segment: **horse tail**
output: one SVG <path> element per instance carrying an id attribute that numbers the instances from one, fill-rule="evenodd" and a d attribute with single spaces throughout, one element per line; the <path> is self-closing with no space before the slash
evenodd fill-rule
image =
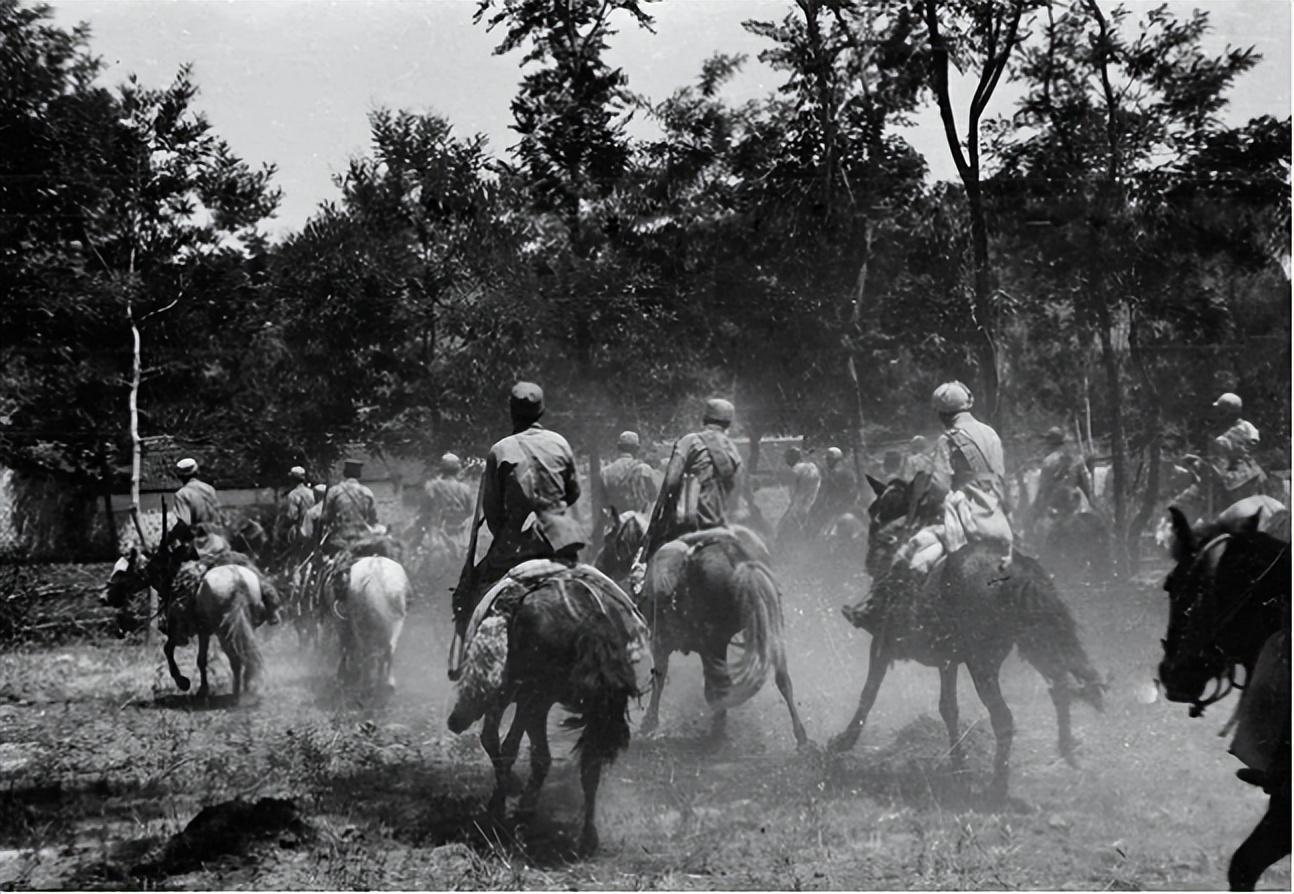
<path id="1" fill-rule="evenodd" d="M 220 619 L 219 636 L 222 644 L 232 652 L 232 657 L 241 661 L 246 669 L 246 678 L 250 681 L 259 675 L 263 662 L 259 644 L 254 633 L 249 598 L 236 599 L 231 609 Z M 243 587 L 248 584 L 244 580 Z"/>
<path id="2" fill-rule="evenodd" d="M 731 686 L 718 708 L 731 708 L 752 698 L 764 684 L 771 668 L 781 663 L 784 641 L 783 619 L 780 590 L 768 566 L 761 562 L 747 560 L 735 565 L 732 581 L 733 591 L 739 610 L 744 648 L 741 656 L 732 669 Z"/>
<path id="3" fill-rule="evenodd" d="M 630 739 L 628 712 L 629 700 L 639 694 L 635 671 L 631 658 L 624 626 L 603 613 L 584 620 L 575 638 L 569 706 L 576 709 L 576 714 L 565 723 L 568 728 L 583 730 L 574 748 L 584 761 L 610 762 L 628 747 Z"/>
<path id="4" fill-rule="evenodd" d="M 1079 638 L 1078 625 L 1068 607 L 1060 597 L 1053 581 L 1036 561 L 1018 553 L 1013 561 L 1027 572 L 1013 578 L 1013 610 L 1021 625 L 1016 641 L 1021 656 L 1041 673 L 1053 687 L 1069 687 L 1069 677 L 1076 683 L 1071 693 L 1101 712 L 1103 708 L 1104 681 L 1093 667 Z"/>

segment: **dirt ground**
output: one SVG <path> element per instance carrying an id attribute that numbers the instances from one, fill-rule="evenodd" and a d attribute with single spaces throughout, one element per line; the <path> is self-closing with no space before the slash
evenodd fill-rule
<path id="1" fill-rule="evenodd" d="M 1090 654 L 1110 684 L 1105 713 L 1075 707 L 1081 769 L 1057 759 L 1054 715 L 1042 677 L 1013 656 L 1003 668 L 1004 692 L 1017 721 L 1010 810 L 978 810 L 975 794 L 987 781 L 992 744 L 985 712 L 963 674 L 961 706 L 972 758 L 965 779 L 944 771 L 944 735 L 937 717 L 937 674 L 907 663 L 893 669 L 856 751 L 840 757 L 795 749 L 785 709 L 772 686 L 731 715 L 729 742 L 710 748 L 696 657 L 675 656 L 658 738 L 637 739 L 606 777 L 598 805 L 602 850 L 591 860 L 573 858 L 580 794 L 566 732 L 555 732 L 555 764 L 534 822 L 524 830 L 489 825 L 482 814 L 491 776 L 474 730 L 456 738 L 446 730 L 445 609 L 422 604 L 406 628 L 397 659 L 398 692 L 383 706 L 335 690 L 331 658 L 300 646 L 291 628 L 260 629 L 269 668 L 258 692 L 238 705 L 218 696 L 204 703 L 174 690 L 157 643 L 116 639 L 84 624 L 70 640 L 9 645 L 0 656 L 0 887 L 235 889 L 491 888 L 704 889 L 1216 889 L 1224 886 L 1228 856 L 1266 809 L 1263 795 L 1238 781 L 1219 730 L 1230 714 L 1226 703 L 1198 721 L 1154 696 L 1152 679 L 1167 609 L 1154 573 L 1141 582 L 1101 589 L 1064 588 Z M 868 637 L 844 623 L 837 606 L 855 594 L 786 580 L 791 666 L 801 711 L 813 740 L 823 744 L 850 716 L 862 683 Z M 207 805 L 264 799 L 233 823 L 254 840 L 227 856 L 212 855 L 161 870 L 166 843 Z M 1290 889 L 1288 858 L 1266 873 L 1263 887 Z M 216 692 L 228 692 L 228 665 L 213 647 Z M 272 806 L 291 815 L 281 825 L 266 819 Z M 192 668 L 195 649 L 180 651 L 181 668 Z"/>

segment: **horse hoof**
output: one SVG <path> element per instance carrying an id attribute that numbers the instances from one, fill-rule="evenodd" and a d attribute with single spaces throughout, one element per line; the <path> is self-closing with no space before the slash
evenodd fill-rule
<path id="1" fill-rule="evenodd" d="M 578 853 L 580 857 L 587 858 L 593 856 L 597 851 L 599 847 L 599 838 L 596 829 L 590 826 L 585 828 L 581 836 L 578 849 Z"/>
<path id="2" fill-rule="evenodd" d="M 183 692 L 188 692 L 191 686 L 191 683 L 189 679 L 185 677 L 178 677 L 175 681 L 179 690 Z"/>
<path id="3" fill-rule="evenodd" d="M 857 739 L 857 734 L 842 733 L 835 736 L 830 739 L 828 745 L 828 750 L 833 753 L 843 753 L 852 749 L 856 743 Z"/>

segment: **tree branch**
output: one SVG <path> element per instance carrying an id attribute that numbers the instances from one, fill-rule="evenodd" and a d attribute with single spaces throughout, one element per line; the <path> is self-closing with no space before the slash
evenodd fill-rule
<path id="1" fill-rule="evenodd" d="M 923 6 L 931 45 L 931 75 L 947 142 L 960 177 L 965 185 L 970 185 L 974 173 L 968 164 L 958 136 L 956 123 L 949 96 L 948 73 L 949 53 L 946 41 L 939 29 L 935 0 L 924 0 Z"/>

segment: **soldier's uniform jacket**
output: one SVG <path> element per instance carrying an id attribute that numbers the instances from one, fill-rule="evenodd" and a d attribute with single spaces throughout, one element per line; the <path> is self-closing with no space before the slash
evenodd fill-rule
<path id="1" fill-rule="evenodd" d="M 1233 490 L 1255 478 L 1263 476 L 1263 472 L 1251 455 L 1259 442 L 1259 433 L 1255 426 L 1242 418 L 1233 423 L 1221 436 L 1214 439 L 1213 446 L 1214 463 L 1226 489 Z"/>
<path id="2" fill-rule="evenodd" d="M 500 576 L 518 561 L 552 555 L 561 550 L 584 542 L 584 535 L 575 520 L 566 510 L 579 499 L 580 491 L 573 453 L 566 438 L 535 423 L 527 428 L 496 443 L 489 452 L 481 484 L 483 516 L 494 538 L 485 562 L 492 575 L 494 567 L 503 567 Z"/>
<path id="3" fill-rule="evenodd" d="M 1041 466 L 1037 495 L 1035 502 L 1040 511 L 1046 511 L 1052 508 L 1065 509 L 1066 497 L 1072 493 L 1072 488 L 1077 487 L 1090 494 L 1087 468 L 1073 452 L 1061 446 L 1047 455 Z"/>
<path id="4" fill-rule="evenodd" d="M 623 453 L 602 469 L 604 497 L 606 504 L 613 507 L 619 512 L 631 511 L 640 512 L 650 512 L 657 496 L 657 486 L 655 478 L 649 465 L 631 454 Z"/>
<path id="5" fill-rule="evenodd" d="M 323 508 L 323 503 L 319 502 L 312 505 L 304 514 L 299 527 L 300 535 L 305 542 L 312 543 L 321 535 L 320 526 Z"/>
<path id="6" fill-rule="evenodd" d="M 859 497 L 857 479 L 852 471 L 843 460 L 833 468 L 824 469 L 821 486 L 811 515 L 817 524 L 824 524 L 855 508 Z"/>
<path id="7" fill-rule="evenodd" d="M 190 531 L 201 525 L 210 530 L 218 531 L 223 528 L 224 522 L 217 492 L 211 485 L 196 478 L 191 478 L 175 493 L 174 500 L 176 521 L 183 523 Z"/>
<path id="8" fill-rule="evenodd" d="M 469 486 L 460 479 L 444 475 L 440 475 L 427 481 L 424 486 L 424 505 L 422 515 L 424 523 L 432 525 L 443 525 L 450 528 L 460 526 L 473 516 L 474 508 L 474 496 Z"/>
<path id="9" fill-rule="evenodd" d="M 981 422 L 968 412 L 964 411 L 956 414 L 950 426 L 937 441 L 934 458 L 933 481 L 938 490 L 945 493 L 962 489 L 967 485 L 973 485 L 994 495 L 1004 507 L 1006 496 L 1004 456 L 1000 438 L 991 427 Z"/>
<path id="10" fill-rule="evenodd" d="M 285 535 L 293 535 L 300 530 L 303 521 L 308 511 L 315 503 L 313 490 L 303 482 L 297 484 L 286 496 L 280 519 L 281 533 Z"/>
<path id="11" fill-rule="evenodd" d="M 335 542 L 339 539 L 350 539 L 366 534 L 370 525 L 377 524 L 376 501 L 371 490 L 354 478 L 349 478 L 329 488 L 323 501 L 321 519 L 325 531 L 329 531 L 329 538 Z"/>
<path id="12" fill-rule="evenodd" d="M 727 434 L 717 428 L 705 428 L 698 432 L 690 433 L 679 439 L 674 446 L 657 502 L 649 535 L 648 553 L 689 529 L 701 530 L 727 525 L 742 460 Z M 685 475 L 695 476 L 698 489 L 696 517 L 681 528 L 674 519 Z"/>
<path id="13" fill-rule="evenodd" d="M 818 495 L 821 484 L 821 474 L 816 465 L 808 460 L 802 460 L 792 467 L 789 504 L 785 514 L 789 518 L 802 521 L 806 519 Z"/>
<path id="14" fill-rule="evenodd" d="M 904 480 L 910 482 L 920 473 L 934 474 L 934 459 L 929 450 L 907 455 L 904 459 L 898 476 Z"/>

